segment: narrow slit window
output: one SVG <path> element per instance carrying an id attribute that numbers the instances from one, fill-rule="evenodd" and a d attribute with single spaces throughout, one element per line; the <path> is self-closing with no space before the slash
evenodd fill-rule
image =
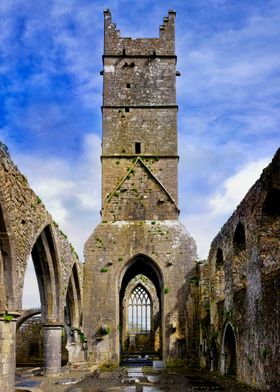
<path id="1" fill-rule="evenodd" d="M 136 142 L 135 145 L 135 154 L 140 154 L 141 152 L 141 143 L 140 142 Z"/>
<path id="2" fill-rule="evenodd" d="M 130 82 L 129 84 L 128 82 L 126 85 L 126 88 L 130 88 L 131 86 Z"/>

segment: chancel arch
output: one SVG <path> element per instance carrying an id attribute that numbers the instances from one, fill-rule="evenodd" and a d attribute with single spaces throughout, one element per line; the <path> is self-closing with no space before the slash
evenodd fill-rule
<path id="1" fill-rule="evenodd" d="M 146 256 L 142 255 L 138 255 L 129 262 L 123 275 L 121 285 L 119 302 L 120 306 L 120 325 L 122 326 L 120 336 L 121 358 L 123 360 L 136 358 L 140 356 L 143 358 L 162 358 L 162 279 L 161 274 L 152 260 Z"/>

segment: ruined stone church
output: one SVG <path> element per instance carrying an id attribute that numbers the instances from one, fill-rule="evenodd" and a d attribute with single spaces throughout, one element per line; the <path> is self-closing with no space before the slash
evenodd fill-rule
<path id="1" fill-rule="evenodd" d="M 279 327 L 280 291 L 280 150 L 212 242 L 207 262 L 198 262 L 195 242 L 179 220 L 178 191 L 178 174 L 176 81 L 175 12 L 170 10 L 160 27 L 159 38 L 132 39 L 122 37 L 112 20 L 110 10 L 104 12 L 103 97 L 102 116 L 102 200 L 101 221 L 85 244 L 85 265 L 81 264 L 73 248 L 13 162 L 5 146 L 0 145 L 0 238 L 1 242 L 0 263 L 0 391 L 14 391 L 16 363 L 32 360 L 32 352 L 42 356 L 46 375 L 61 373 L 62 358 L 72 364 L 85 362 L 91 365 L 118 365 L 136 361 L 161 367 L 182 364 L 204 368 L 224 374 L 234 375 L 239 381 L 258 388 L 276 390 L 280 377 L 280 332 Z M 27 259 L 32 256 L 40 293 L 41 309 L 22 310 L 22 291 Z M 40 322 L 29 322 L 36 314 L 41 314 Z M 30 342 L 27 337 L 31 325 L 33 333 Z M 22 336 L 29 346 L 24 348 Z"/>

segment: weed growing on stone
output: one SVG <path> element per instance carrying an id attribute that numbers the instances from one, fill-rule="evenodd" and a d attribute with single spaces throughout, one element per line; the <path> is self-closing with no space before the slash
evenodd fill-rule
<path id="1" fill-rule="evenodd" d="M 13 320 L 13 316 L 7 313 L 5 313 L 3 318 L 5 322 L 9 322 Z"/>

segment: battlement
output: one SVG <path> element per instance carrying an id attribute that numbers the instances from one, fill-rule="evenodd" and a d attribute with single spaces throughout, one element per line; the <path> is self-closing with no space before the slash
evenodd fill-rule
<path id="1" fill-rule="evenodd" d="M 112 23 L 112 18 L 110 10 L 108 9 L 104 11 L 104 55 L 115 56 L 175 56 L 175 23 L 176 13 L 173 9 L 168 12 L 168 16 L 163 18 L 163 23 L 159 28 L 159 38 L 141 38 L 133 39 L 129 37 L 121 37 L 120 32 L 117 28 L 115 23 Z"/>

